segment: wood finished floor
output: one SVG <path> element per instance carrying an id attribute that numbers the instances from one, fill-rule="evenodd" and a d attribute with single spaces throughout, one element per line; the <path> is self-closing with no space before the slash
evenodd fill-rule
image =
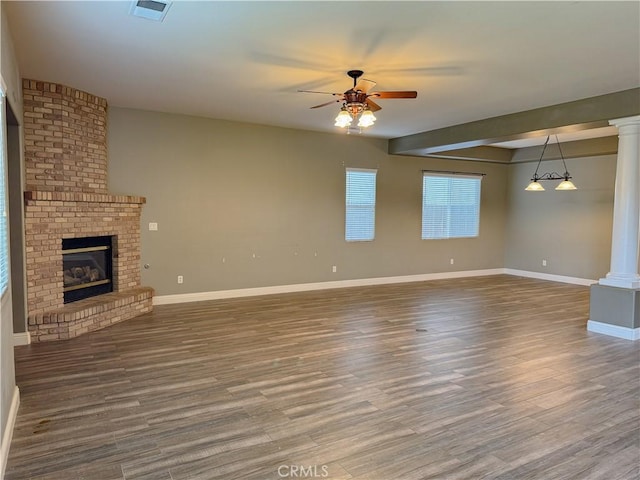
<path id="1" fill-rule="evenodd" d="M 171 480 L 316 478 L 372 480 L 413 479 L 584 479 L 625 480 L 640 478 L 640 344 L 587 332 L 589 288 L 505 275 L 280 295 L 156 307 L 154 312 L 73 340 L 16 348 L 17 378 L 21 401 L 5 479 Z"/>

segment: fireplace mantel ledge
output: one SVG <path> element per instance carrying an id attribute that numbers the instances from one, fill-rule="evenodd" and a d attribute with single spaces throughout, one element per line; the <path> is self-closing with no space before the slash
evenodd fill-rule
<path id="1" fill-rule="evenodd" d="M 136 204 L 146 204 L 146 198 L 138 196 L 102 194 L 98 193 L 70 192 L 40 191 L 28 191 L 24 192 L 24 198 L 27 205 L 31 202 L 37 201 L 68 202 L 103 203 Z"/>

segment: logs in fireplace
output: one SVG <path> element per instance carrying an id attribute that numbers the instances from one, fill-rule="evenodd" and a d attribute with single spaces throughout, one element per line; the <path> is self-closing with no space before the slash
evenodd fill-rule
<path id="1" fill-rule="evenodd" d="M 63 285 L 64 303 L 68 303 L 113 291 L 112 266 L 113 236 L 98 236 L 96 237 L 87 237 L 62 240 L 63 268 Z"/>

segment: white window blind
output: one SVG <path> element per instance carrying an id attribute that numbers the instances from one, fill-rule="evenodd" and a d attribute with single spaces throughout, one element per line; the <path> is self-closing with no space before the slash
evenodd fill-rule
<path id="1" fill-rule="evenodd" d="M 375 233 L 376 177 L 377 171 L 368 169 L 356 169 L 348 168 L 346 171 L 346 206 L 345 229 L 345 241 L 370 241 L 374 239 Z"/>
<path id="2" fill-rule="evenodd" d="M 479 233 L 480 197 L 482 175 L 460 174 L 452 174 L 424 172 L 423 177 L 422 239 L 440 239 L 477 237 Z"/>
<path id="3" fill-rule="evenodd" d="M 6 197 L 7 193 L 6 182 L 6 126 L 5 103 L 5 91 L 2 83 L 0 80 L 0 297 L 4 294 L 8 287 L 9 273 L 8 230 L 8 215 Z"/>

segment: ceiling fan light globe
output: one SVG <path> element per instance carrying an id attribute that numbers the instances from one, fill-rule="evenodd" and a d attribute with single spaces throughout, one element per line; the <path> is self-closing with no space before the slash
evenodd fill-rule
<path id="1" fill-rule="evenodd" d="M 361 127 L 369 127 L 373 125 L 376 119 L 376 118 L 373 113 L 369 110 L 365 110 L 362 114 L 359 119 L 358 126 Z"/>
<path id="2" fill-rule="evenodd" d="M 335 126 L 343 128 L 349 126 L 352 122 L 353 120 L 350 114 L 344 109 L 342 109 L 339 113 L 337 117 L 335 119 Z"/>
<path id="3" fill-rule="evenodd" d="M 368 121 L 375 122 L 376 118 L 372 111 L 368 109 L 366 109 L 362 114 L 361 118 L 366 118 L 367 120 Z"/>

